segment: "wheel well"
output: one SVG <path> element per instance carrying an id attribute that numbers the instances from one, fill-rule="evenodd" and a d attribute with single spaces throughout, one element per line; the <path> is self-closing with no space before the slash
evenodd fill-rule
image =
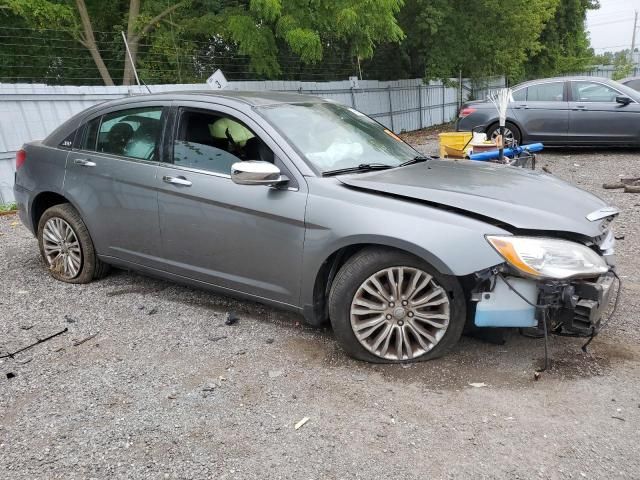
<path id="1" fill-rule="evenodd" d="M 34 232 L 37 232 L 40 219 L 44 212 L 51 207 L 64 203 L 68 203 L 68 200 L 62 195 L 52 192 L 42 192 L 34 199 L 31 208 L 31 216 Z"/>
<path id="2" fill-rule="evenodd" d="M 313 292 L 313 311 L 310 312 L 305 309 L 305 318 L 308 323 L 315 326 L 320 326 L 328 322 L 329 318 L 328 307 L 328 294 L 336 274 L 345 263 L 354 255 L 365 248 L 370 247 L 376 247 L 386 249 L 399 251 L 413 255 L 411 252 L 386 245 L 371 243 L 364 243 L 360 244 L 355 244 L 344 247 L 331 254 L 322 264 L 316 276 Z"/>

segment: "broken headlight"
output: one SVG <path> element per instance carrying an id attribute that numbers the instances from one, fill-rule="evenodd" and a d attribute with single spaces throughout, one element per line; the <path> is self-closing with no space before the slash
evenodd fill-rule
<path id="1" fill-rule="evenodd" d="M 487 240 L 508 263 L 524 275 L 536 278 L 557 279 L 564 279 L 595 276 L 607 272 L 609 268 L 604 259 L 595 252 L 587 247 L 578 243 L 564 240 L 548 238 L 507 236 L 486 236 Z"/>

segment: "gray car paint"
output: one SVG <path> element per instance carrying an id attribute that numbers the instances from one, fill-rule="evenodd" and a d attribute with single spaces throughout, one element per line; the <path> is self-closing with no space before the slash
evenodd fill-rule
<path id="1" fill-rule="evenodd" d="M 417 164 L 408 167 L 345 177 L 341 179 L 345 184 L 371 191 L 383 192 L 456 208 L 488 218 L 492 218 L 518 229 L 529 230 L 546 230 L 570 232 L 590 237 L 601 235 L 600 222 L 586 221 L 586 215 L 607 205 L 604 201 L 592 194 L 542 172 L 485 162 L 440 160 L 433 160 L 423 164 Z"/>
<path id="2" fill-rule="evenodd" d="M 514 91 L 531 86 L 560 81 L 566 83 L 563 101 L 547 102 L 515 101 L 510 103 L 507 120 L 515 124 L 522 133 L 523 143 L 541 141 L 548 145 L 640 145 L 640 93 L 622 84 L 605 78 L 589 77 L 563 77 L 559 78 L 544 79 L 527 82 L 512 87 Z M 573 81 L 583 81 L 603 84 L 620 92 L 620 96 L 628 96 L 633 102 L 626 106 L 615 102 L 575 102 L 571 97 L 569 84 Z M 487 100 L 467 102 L 463 107 L 471 106 L 477 111 L 456 121 L 457 131 L 486 131 L 498 122 L 497 112 L 493 104 Z"/>
<path id="3" fill-rule="evenodd" d="M 398 247 L 423 258 L 443 273 L 460 276 L 502 263 L 502 258 L 486 243 L 485 234 L 509 234 L 511 225 L 550 231 L 560 229 L 584 235 L 594 234 L 602 222 L 589 222 L 583 215 L 606 204 L 595 197 L 548 176 L 502 167 L 497 168 L 479 163 L 433 161 L 376 173 L 328 178 L 318 176 L 270 124 L 253 110 L 255 106 L 291 102 L 319 102 L 315 97 L 275 93 L 211 92 L 154 95 L 111 102 L 91 108 L 70 120 L 42 143 L 27 143 L 27 161 L 17 174 L 15 192 L 22 220 L 33 230 L 32 208 L 40 193 L 50 191 L 62 194 L 82 213 L 100 257 L 108 262 L 160 276 L 247 297 L 306 312 L 308 321 L 319 322 L 311 314 L 319 272 L 335 252 L 350 245 L 375 244 Z M 134 164 L 127 174 L 130 158 L 106 159 L 96 155 L 95 161 L 116 170 L 92 173 L 96 178 L 83 182 L 74 176 L 74 167 L 68 167 L 69 176 L 63 187 L 65 160 L 84 153 L 55 147 L 88 118 L 141 101 L 181 106 L 196 102 L 200 107 L 214 109 L 230 108 L 260 134 L 278 156 L 283 169 L 293 180 L 288 188 L 236 185 L 226 176 L 181 170 L 168 163 L 145 162 L 146 172 Z M 184 189 L 162 182 L 165 175 L 182 175 L 193 184 Z M 106 221 L 118 229 L 118 236 L 104 231 L 100 224 Z M 153 209 L 153 190 L 158 193 L 157 207 Z M 564 215 L 557 212 L 563 201 L 567 204 Z M 124 205 L 124 223 L 116 219 Z M 136 207 L 134 199 L 141 194 L 144 198 Z M 159 229 L 160 254 L 155 236 Z M 147 241 L 150 250 L 140 248 Z M 124 240 L 117 236 L 136 237 Z"/>

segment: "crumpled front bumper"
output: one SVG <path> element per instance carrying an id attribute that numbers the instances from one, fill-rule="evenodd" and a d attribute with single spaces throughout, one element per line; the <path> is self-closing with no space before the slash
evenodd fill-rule
<path id="1" fill-rule="evenodd" d="M 556 314 L 552 319 L 556 328 L 561 328 L 563 332 L 579 335 L 588 335 L 599 330 L 602 321 L 613 295 L 615 278 L 612 273 L 608 273 L 596 279 L 589 281 L 585 280 L 572 282 L 564 291 L 561 306 L 556 309 Z"/>
<path id="2" fill-rule="evenodd" d="M 579 279 L 567 281 L 556 281 L 552 280 L 538 281 L 495 272 L 482 283 L 482 288 L 473 293 L 471 299 L 475 304 L 474 324 L 479 327 L 499 327 L 542 328 L 543 316 L 546 311 L 549 331 L 580 336 L 587 336 L 598 332 L 614 292 L 615 277 L 612 271 L 593 279 Z"/>

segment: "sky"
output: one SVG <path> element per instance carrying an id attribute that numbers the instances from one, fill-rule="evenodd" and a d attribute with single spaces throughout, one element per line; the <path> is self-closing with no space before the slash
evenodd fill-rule
<path id="1" fill-rule="evenodd" d="M 600 0 L 600 9 L 588 12 L 587 17 L 587 28 L 590 34 L 591 44 L 597 54 L 606 51 L 618 51 L 626 48 L 630 48 L 633 30 L 634 10 L 640 10 L 640 0 Z M 640 47 L 640 27 L 636 37 L 636 47 Z"/>

